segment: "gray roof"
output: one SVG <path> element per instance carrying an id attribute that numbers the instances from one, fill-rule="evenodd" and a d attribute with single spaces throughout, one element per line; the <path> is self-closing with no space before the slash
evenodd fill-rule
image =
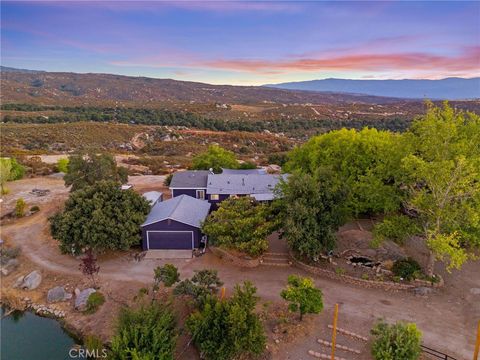
<path id="1" fill-rule="evenodd" d="M 226 169 L 222 168 L 222 174 L 239 174 L 243 175 L 260 174 L 266 174 L 266 170 L 261 168 L 251 169 Z"/>
<path id="2" fill-rule="evenodd" d="M 207 194 L 264 194 L 273 193 L 274 188 L 279 182 L 282 177 L 286 179 L 286 174 L 282 175 L 264 174 L 265 175 L 255 174 L 246 175 L 236 174 L 212 174 L 208 176 L 207 190 Z"/>
<path id="3" fill-rule="evenodd" d="M 154 191 L 148 191 L 150 192 L 146 192 L 143 194 L 142 195 L 146 200 L 150 202 L 150 204 L 153 204 L 163 197 L 163 193 L 162 192 Z"/>
<path id="4" fill-rule="evenodd" d="M 207 188 L 207 178 L 210 172 L 206 170 L 189 170 L 187 171 L 175 172 L 173 176 L 170 184 L 170 188 Z"/>
<path id="5" fill-rule="evenodd" d="M 144 226 L 168 219 L 174 220 L 179 222 L 199 228 L 201 224 L 209 214 L 210 206 L 211 206 L 209 202 L 204 200 L 200 200 L 187 195 L 181 195 L 154 205 L 145 222 L 140 226 Z"/>

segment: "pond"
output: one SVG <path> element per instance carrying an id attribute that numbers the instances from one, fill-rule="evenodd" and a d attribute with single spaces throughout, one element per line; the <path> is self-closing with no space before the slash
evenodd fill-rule
<path id="1" fill-rule="evenodd" d="M 69 350 L 78 342 L 66 332 L 56 320 L 38 316 L 30 312 L 24 312 L 16 311 L 3 318 L 4 310 L 2 307 L 1 312 L 2 317 L 1 324 L 1 360 L 56 360 L 71 359 L 69 356 Z"/>

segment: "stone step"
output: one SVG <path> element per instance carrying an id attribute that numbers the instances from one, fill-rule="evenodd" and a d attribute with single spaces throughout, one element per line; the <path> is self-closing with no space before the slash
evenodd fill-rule
<path id="1" fill-rule="evenodd" d="M 268 252 L 264 253 L 264 256 L 279 257 L 289 257 L 289 254 L 287 253 Z"/>
<path id="2" fill-rule="evenodd" d="M 287 259 L 283 259 L 267 258 L 263 258 L 263 262 L 261 263 L 262 265 L 271 266 L 289 266 L 291 265 L 289 260 Z"/>
<path id="3" fill-rule="evenodd" d="M 337 332 L 351 337 L 353 338 L 367 342 L 368 340 L 368 338 L 363 336 L 347 330 L 342 328 L 337 327 Z M 328 324 L 328 328 L 331 329 L 333 329 L 333 325 Z"/>
<path id="4" fill-rule="evenodd" d="M 309 349 L 308 354 L 317 358 L 330 360 L 331 359 L 331 355 L 329 355 L 322 353 L 311 350 L 310 351 Z M 344 358 L 335 356 L 334 359 L 337 360 L 347 360 Z"/>
<path id="5" fill-rule="evenodd" d="M 360 351 L 343 345 L 337 344 L 335 344 L 336 349 L 338 349 L 350 352 L 357 354 L 361 354 L 361 352 Z M 332 345 L 332 343 L 328 341 L 321 339 L 317 339 L 317 342 L 331 349 Z"/>

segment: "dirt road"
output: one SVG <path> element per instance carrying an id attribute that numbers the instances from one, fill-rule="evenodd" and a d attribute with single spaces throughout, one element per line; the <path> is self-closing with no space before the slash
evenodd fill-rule
<path id="1" fill-rule="evenodd" d="M 445 352 L 460 359 L 469 359 L 473 353 L 475 327 L 480 315 L 480 297 L 473 289 L 480 288 L 480 261 L 468 263 L 460 272 L 444 275 L 446 286 L 434 294 L 424 297 L 420 297 L 404 292 L 386 292 L 382 290 L 361 288 L 322 278 L 315 278 L 316 284 L 323 290 L 324 296 L 325 310 L 318 318 L 311 336 L 297 338 L 294 343 L 287 346 L 274 357 L 280 359 L 308 359 L 307 350 L 312 349 L 317 351 L 322 348 L 315 340 L 319 337 L 328 337 L 327 323 L 330 323 L 332 310 L 335 303 L 340 304 L 340 326 L 367 336 L 375 319 L 384 318 L 388 321 L 402 320 L 416 322 L 424 335 L 424 344 Z M 61 254 L 56 243 L 49 235 L 47 217 L 55 211 L 66 197 L 66 193 L 52 191 L 49 201 L 45 200 L 41 212 L 3 227 L 2 235 L 9 243 L 22 246 L 22 253 L 40 267 L 57 273 L 78 275 L 78 260 L 70 256 Z M 294 267 L 270 267 L 264 266 L 253 269 L 239 269 L 223 262 L 211 254 L 207 254 L 199 259 L 174 261 L 183 277 L 189 277 L 195 269 L 216 268 L 227 287 L 227 291 L 231 292 L 235 284 L 247 280 L 253 281 L 263 301 L 281 302 L 279 294 L 289 274 L 309 275 Z M 131 281 L 146 283 L 152 282 L 153 268 L 167 261 L 153 260 L 144 260 L 136 263 L 129 255 L 119 253 L 100 258 L 99 264 L 101 268 L 100 281 L 116 282 Z M 352 340 L 339 338 L 347 345 L 363 349 L 362 355 L 354 359 L 371 359 L 366 344 L 352 344 Z"/>

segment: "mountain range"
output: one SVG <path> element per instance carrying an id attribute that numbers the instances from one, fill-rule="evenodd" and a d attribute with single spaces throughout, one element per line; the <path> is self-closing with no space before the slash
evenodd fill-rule
<path id="1" fill-rule="evenodd" d="M 340 93 L 361 94 L 366 95 L 392 97 L 408 99 L 455 100 L 476 99 L 480 98 L 480 77 L 467 79 L 453 77 L 437 80 L 360 80 L 338 79 L 333 78 L 327 79 L 296 82 L 290 82 L 264 85 L 264 87 L 286 89 L 291 90 L 324 91 Z"/>

